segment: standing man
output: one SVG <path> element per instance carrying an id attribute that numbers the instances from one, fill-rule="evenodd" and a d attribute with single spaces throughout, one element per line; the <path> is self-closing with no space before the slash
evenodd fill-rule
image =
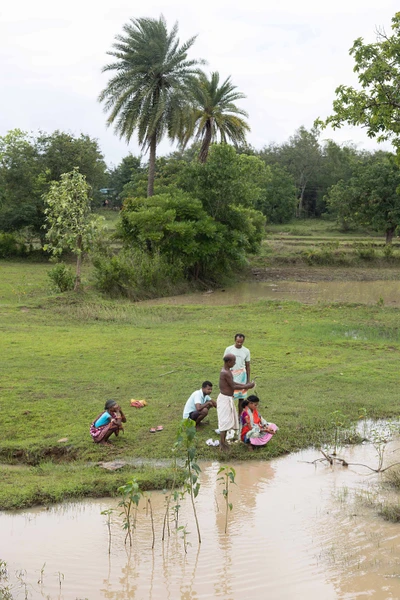
<path id="1" fill-rule="evenodd" d="M 246 391 L 254 387 L 256 383 L 252 382 L 243 384 L 234 382 L 233 375 L 231 370 L 235 364 L 236 357 L 232 354 L 228 354 L 223 357 L 224 365 L 220 373 L 219 385 L 220 391 L 217 401 L 218 427 L 220 431 L 220 449 L 224 451 L 228 449 L 226 441 L 226 434 L 229 429 L 239 430 L 238 414 L 234 406 L 233 395 L 235 389 Z"/>
<path id="2" fill-rule="evenodd" d="M 187 401 L 184 408 L 183 415 L 183 419 L 189 418 L 196 422 L 196 428 L 206 416 L 211 408 L 216 407 L 216 402 L 211 399 L 210 395 L 212 392 L 212 383 L 209 381 L 204 381 L 200 390 L 193 392 Z"/>
<path id="3" fill-rule="evenodd" d="M 237 333 L 234 337 L 234 345 L 227 347 L 225 351 L 224 356 L 232 353 L 235 357 L 235 363 L 232 369 L 232 373 L 234 382 L 242 384 L 249 383 L 250 379 L 250 350 L 244 346 L 245 335 L 241 333 Z M 246 398 L 247 392 L 239 388 L 239 386 L 235 386 L 234 394 L 234 398 L 238 400 L 238 412 L 240 415 L 242 401 Z"/>

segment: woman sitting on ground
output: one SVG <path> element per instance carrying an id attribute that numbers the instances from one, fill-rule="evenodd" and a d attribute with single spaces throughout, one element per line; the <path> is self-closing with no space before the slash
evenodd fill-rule
<path id="1" fill-rule="evenodd" d="M 258 413 L 259 399 L 256 395 L 251 395 L 242 403 L 241 424 L 241 441 L 250 444 L 249 449 L 253 449 L 253 446 L 263 446 L 269 441 L 278 429 L 278 427 L 273 423 L 269 423 Z"/>
<path id="2" fill-rule="evenodd" d="M 120 431 L 123 431 L 122 423 L 126 423 L 126 418 L 116 401 L 112 400 L 107 400 L 104 410 L 91 425 L 90 429 L 90 433 L 95 443 L 110 445 L 108 441 L 109 437 L 114 433 L 117 437 Z"/>

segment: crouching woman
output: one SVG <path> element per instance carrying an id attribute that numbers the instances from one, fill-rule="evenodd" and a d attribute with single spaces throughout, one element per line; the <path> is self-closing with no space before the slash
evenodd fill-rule
<path id="1" fill-rule="evenodd" d="M 90 433 L 94 442 L 106 445 L 111 445 L 108 441 L 109 437 L 114 433 L 117 437 L 120 431 L 123 431 L 122 423 L 126 423 L 126 417 L 115 400 L 107 400 L 104 410 L 93 422 L 90 427 Z"/>
<path id="2" fill-rule="evenodd" d="M 241 417 L 241 440 L 245 443 L 250 444 L 249 449 L 253 449 L 253 446 L 262 446 L 268 443 L 278 429 L 278 427 L 273 423 L 269 423 L 258 413 L 259 399 L 256 395 L 252 395 L 243 401 Z"/>

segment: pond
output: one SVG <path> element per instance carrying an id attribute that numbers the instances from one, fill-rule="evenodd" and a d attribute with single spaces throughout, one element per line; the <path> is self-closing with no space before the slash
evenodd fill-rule
<path id="1" fill-rule="evenodd" d="M 236 484 L 232 488 L 233 509 L 229 515 L 228 532 L 224 533 L 225 511 L 221 485 L 217 475 L 219 462 L 202 464 L 201 489 L 196 503 L 203 541 L 199 548 L 190 503 L 182 502 L 180 523 L 187 526 L 189 546 L 185 555 L 181 534 L 172 533 L 167 543 L 160 542 L 164 512 L 164 496 L 160 493 L 152 493 L 156 539 L 153 551 L 150 519 L 140 507 L 132 549 L 125 547 L 119 508 L 112 516 L 110 555 L 106 517 L 100 512 L 118 504 L 116 500 L 105 499 L 12 513 L 0 513 L 0 557 L 8 563 L 9 582 L 14 598 L 78 599 L 192 600 L 209 599 L 238 600 L 248 596 L 278 600 L 308 599 L 316 600 L 373 598 L 377 600 L 400 597 L 400 526 L 382 520 L 371 505 L 358 497 L 361 493 L 368 500 L 380 494 L 379 477 L 361 466 L 345 468 L 309 464 L 319 456 L 318 450 L 307 450 L 268 462 L 260 461 L 236 464 Z M 368 444 L 343 449 L 341 453 L 349 461 L 375 466 L 377 461 L 374 448 Z M 390 460 L 395 460 L 400 441 L 389 443 L 387 454 Z"/>
<path id="2" fill-rule="evenodd" d="M 237 284 L 234 288 L 200 293 L 188 294 L 165 298 L 156 299 L 142 302 L 147 305 L 168 304 L 183 305 L 187 304 L 206 305 L 228 305 L 245 304 L 261 300 L 290 300 L 313 304 L 338 302 L 349 303 L 375 304 L 383 301 L 385 305 L 394 306 L 400 306 L 400 281 L 377 280 L 379 281 L 321 281 L 315 282 L 293 281 L 269 282 L 249 282 Z"/>

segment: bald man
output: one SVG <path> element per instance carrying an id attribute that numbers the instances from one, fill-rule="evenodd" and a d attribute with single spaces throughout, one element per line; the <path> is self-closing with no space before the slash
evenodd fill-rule
<path id="1" fill-rule="evenodd" d="M 217 405 L 218 425 L 220 432 L 220 449 L 225 452 L 228 448 L 226 441 L 226 434 L 229 429 L 239 430 L 238 414 L 235 408 L 233 397 L 235 389 L 240 390 L 246 390 L 251 389 L 255 386 L 254 382 L 243 384 L 238 383 L 234 381 L 231 369 L 235 365 L 236 357 L 232 354 L 228 354 L 223 357 L 224 364 L 221 370 L 219 382 L 220 393 L 217 399 Z"/>

